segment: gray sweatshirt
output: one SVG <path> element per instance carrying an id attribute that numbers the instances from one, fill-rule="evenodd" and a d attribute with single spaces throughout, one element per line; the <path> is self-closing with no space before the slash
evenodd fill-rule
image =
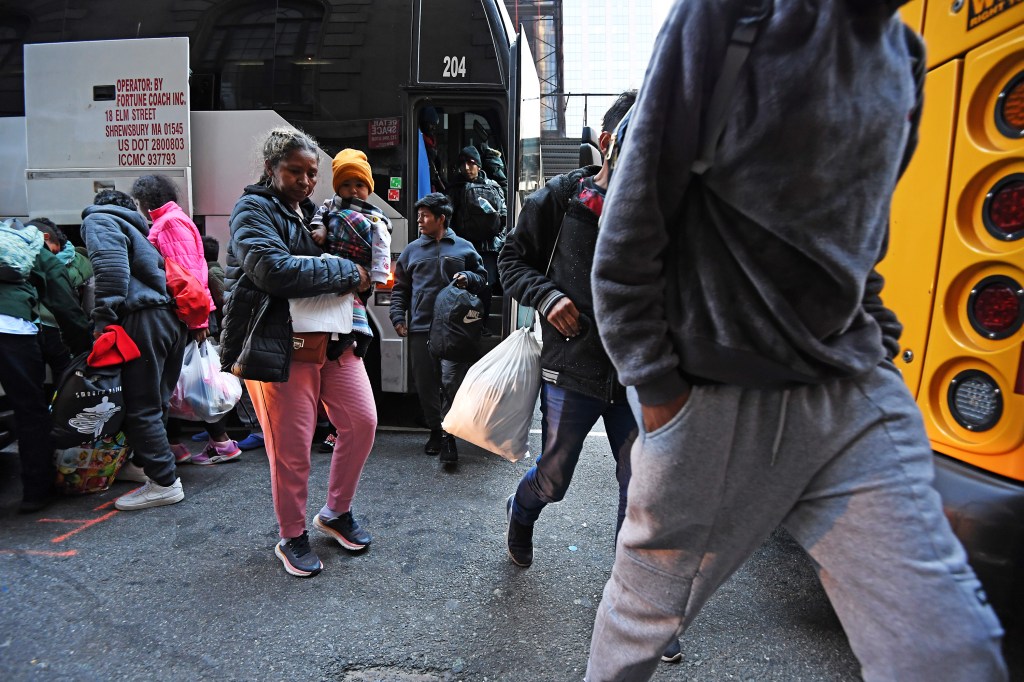
<path id="1" fill-rule="evenodd" d="M 885 252 L 891 194 L 916 140 L 924 52 L 920 40 L 895 17 L 886 3 L 869 0 L 778 0 L 739 76 L 713 167 L 701 178 L 689 172 L 706 128 L 706 108 L 719 73 L 740 2 L 717 0 L 679 0 L 661 31 L 629 128 L 629 135 L 613 175 L 601 223 L 592 279 L 597 318 L 603 342 L 624 384 L 636 386 L 643 404 L 660 404 L 681 394 L 688 383 L 718 382 L 753 387 L 779 387 L 862 374 L 898 351 L 899 323 L 878 298 L 883 282 L 873 269 Z"/>

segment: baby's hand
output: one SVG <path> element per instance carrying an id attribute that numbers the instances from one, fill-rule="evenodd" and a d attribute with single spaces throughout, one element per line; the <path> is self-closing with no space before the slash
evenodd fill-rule
<path id="1" fill-rule="evenodd" d="M 327 231 L 325 226 L 319 226 L 311 231 L 311 235 L 314 240 L 319 246 L 323 246 L 327 239 Z"/>

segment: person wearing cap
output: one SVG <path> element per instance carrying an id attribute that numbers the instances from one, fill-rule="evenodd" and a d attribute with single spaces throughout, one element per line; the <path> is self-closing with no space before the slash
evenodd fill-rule
<path id="1" fill-rule="evenodd" d="M 324 202 L 311 220 L 310 228 L 314 241 L 328 253 L 349 259 L 363 266 L 369 273 L 371 285 L 387 283 L 390 273 L 390 249 L 392 225 L 380 209 L 367 201 L 374 188 L 372 172 L 365 153 L 359 150 L 346 148 L 337 153 L 332 163 L 332 180 L 336 195 Z M 363 357 L 373 337 L 365 307 L 370 291 L 356 295 L 353 305 L 353 328 L 356 356 Z M 337 431 L 333 426 L 319 448 L 324 452 L 333 452 L 337 442 Z"/>
<path id="2" fill-rule="evenodd" d="M 450 227 L 457 235 L 470 242 L 481 257 L 487 273 L 487 285 L 481 296 L 483 300 L 485 325 L 489 317 L 492 294 L 500 293 L 498 271 L 498 255 L 505 241 L 504 234 L 507 212 L 503 191 L 498 183 L 488 177 L 482 166 L 480 153 L 475 146 L 469 145 L 462 149 L 458 158 L 459 163 L 458 176 L 447 192 L 453 206 L 453 213 Z M 484 333 L 490 335 L 491 331 L 485 326 Z"/>

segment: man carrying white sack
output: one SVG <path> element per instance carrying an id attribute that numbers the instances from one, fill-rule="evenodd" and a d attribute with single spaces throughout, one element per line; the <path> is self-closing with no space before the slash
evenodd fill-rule
<path id="1" fill-rule="evenodd" d="M 513 298 L 540 311 L 543 336 L 541 367 L 542 452 L 506 502 L 509 521 L 507 540 L 509 556 L 516 565 L 527 568 L 533 562 L 532 528 L 545 505 L 564 499 L 588 432 L 602 417 L 616 463 L 616 476 L 619 486 L 617 531 L 625 516 L 627 487 L 630 475 L 629 452 L 638 430 L 621 384 L 603 348 L 594 322 L 590 281 L 590 272 L 598 231 L 598 222 L 609 177 L 607 163 L 601 167 L 591 166 L 552 178 L 544 188 L 527 198 L 514 231 L 508 237 L 498 261 L 501 284 Z M 635 100 L 635 92 L 621 94 L 605 116 L 599 143 L 603 154 L 607 149 L 611 132 Z"/>

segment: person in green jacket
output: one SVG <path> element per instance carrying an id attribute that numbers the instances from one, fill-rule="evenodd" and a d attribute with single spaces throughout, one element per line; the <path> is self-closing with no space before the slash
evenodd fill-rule
<path id="1" fill-rule="evenodd" d="M 23 496 L 19 511 L 25 513 L 41 510 L 51 502 L 54 496 L 53 484 L 56 474 L 53 463 L 54 447 L 50 436 L 51 426 L 46 397 L 43 388 L 45 369 L 40 343 L 39 329 L 36 324 L 38 303 L 45 304 L 53 313 L 63 338 L 75 354 L 90 350 L 92 339 L 89 321 L 77 303 L 67 269 L 44 245 L 37 228 L 12 221 L 14 227 L 34 233 L 29 248 L 36 251 L 34 263 L 27 277 L 14 281 L 0 281 L 0 383 L 13 411 L 20 458 Z"/>
<path id="2" fill-rule="evenodd" d="M 92 283 L 93 273 L 92 266 L 87 256 L 77 251 L 65 234 L 54 222 L 47 218 L 41 217 L 27 221 L 26 225 L 35 226 L 42 234 L 45 248 L 55 255 L 60 262 L 66 267 L 77 304 L 82 307 L 83 289 Z M 50 368 L 52 382 L 57 383 L 71 361 L 72 357 L 67 344 L 62 338 L 54 314 L 45 306 L 40 304 L 38 308 L 40 327 L 39 339 L 41 343 L 44 361 Z M 91 312 L 83 308 L 85 314 Z"/>

